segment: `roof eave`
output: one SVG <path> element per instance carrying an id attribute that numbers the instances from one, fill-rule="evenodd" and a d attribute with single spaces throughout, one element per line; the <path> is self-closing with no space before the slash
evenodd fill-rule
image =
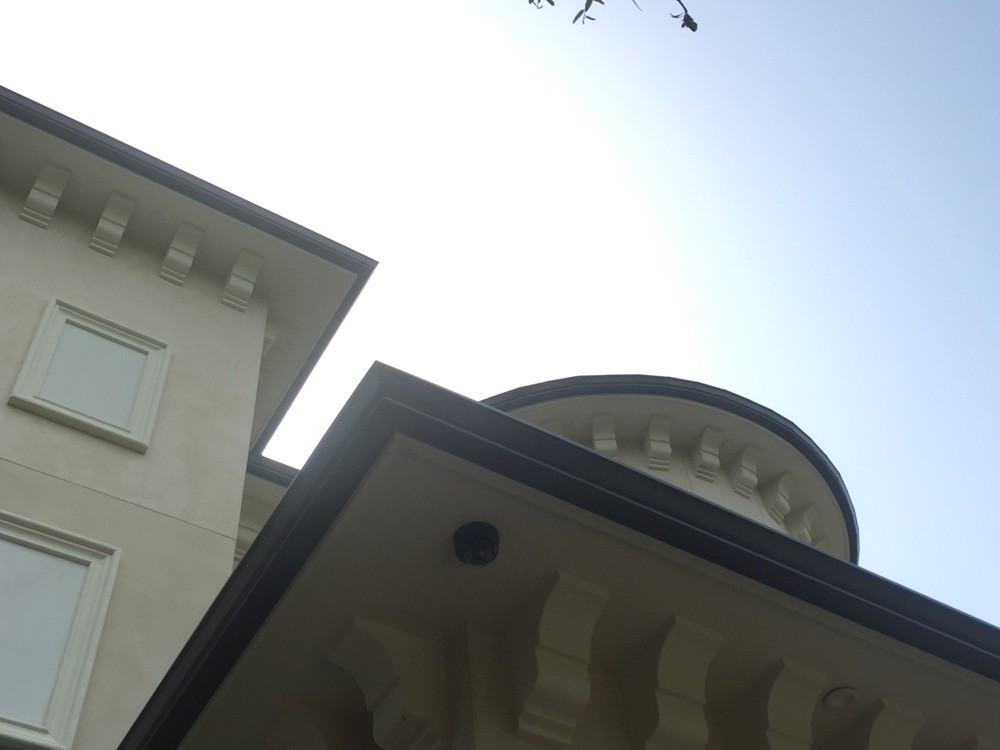
<path id="1" fill-rule="evenodd" d="M 496 410 L 386 366 L 377 363 L 370 370 L 204 618 L 121 745 L 120 750 L 156 750 L 176 747 L 336 518 L 393 435 L 402 433 L 561 499 L 995 681 L 1000 681 L 1000 630 L 878 576 L 702 500 L 686 492 Z"/>

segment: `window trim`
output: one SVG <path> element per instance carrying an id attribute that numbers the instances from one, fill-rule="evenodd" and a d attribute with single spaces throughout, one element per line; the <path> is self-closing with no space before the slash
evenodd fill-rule
<path id="1" fill-rule="evenodd" d="M 14 745 L 52 750 L 67 750 L 72 746 L 104 623 L 121 554 L 120 549 L 12 514 L 0 511 L 0 539 L 87 566 L 87 570 L 63 655 L 43 724 L 39 726 L 0 716 L 0 742 L 13 741 Z"/>
<path id="2" fill-rule="evenodd" d="M 166 344 L 57 299 L 52 299 L 48 304 L 8 402 L 12 405 L 142 453 L 148 450 L 157 409 L 164 385 L 169 358 L 169 348 Z M 68 323 L 145 354 L 146 359 L 127 427 L 118 426 L 42 397 L 39 392 L 58 345 L 62 331 Z"/>

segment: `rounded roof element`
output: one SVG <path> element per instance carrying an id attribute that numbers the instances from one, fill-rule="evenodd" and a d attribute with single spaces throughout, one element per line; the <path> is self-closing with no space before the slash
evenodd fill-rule
<path id="1" fill-rule="evenodd" d="M 483 400 L 485 404 L 514 414 L 675 484 L 684 486 L 695 494 L 856 563 L 858 559 L 858 529 L 854 507 L 840 474 L 822 450 L 794 423 L 764 406 L 723 389 L 677 378 L 640 375 L 605 375 L 572 377 L 521 387 Z"/>

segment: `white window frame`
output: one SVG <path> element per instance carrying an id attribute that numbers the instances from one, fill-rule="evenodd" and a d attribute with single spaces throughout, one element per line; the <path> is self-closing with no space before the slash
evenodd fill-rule
<path id="1" fill-rule="evenodd" d="M 118 548 L 82 537 L 12 514 L 0 512 L 0 539 L 87 566 L 87 571 L 54 688 L 42 725 L 35 725 L 0 716 L 0 745 L 11 743 L 16 747 L 43 748 L 50 750 L 68 750 L 72 747 L 111 595 L 121 552 Z"/>
<path id="2" fill-rule="evenodd" d="M 148 450 L 155 417 L 165 381 L 169 357 L 168 345 L 57 299 L 49 302 L 9 399 L 10 404 L 142 453 Z M 145 354 L 145 363 L 128 426 L 121 427 L 44 398 L 40 394 L 44 379 L 56 350 L 63 329 L 68 323 Z"/>

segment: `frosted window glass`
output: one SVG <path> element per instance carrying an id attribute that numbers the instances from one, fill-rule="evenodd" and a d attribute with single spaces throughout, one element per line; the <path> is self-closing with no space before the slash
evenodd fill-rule
<path id="1" fill-rule="evenodd" d="M 86 565 L 0 538 L 0 599 L 2 610 L 0 617 L 0 715 L 37 726 L 44 723 L 47 708 L 55 686 L 87 572 Z"/>
<path id="2" fill-rule="evenodd" d="M 62 328 L 55 351 L 51 359 L 38 394 L 42 398 L 94 418 L 119 427 L 127 428 L 146 363 L 147 354 L 68 322 Z"/>

